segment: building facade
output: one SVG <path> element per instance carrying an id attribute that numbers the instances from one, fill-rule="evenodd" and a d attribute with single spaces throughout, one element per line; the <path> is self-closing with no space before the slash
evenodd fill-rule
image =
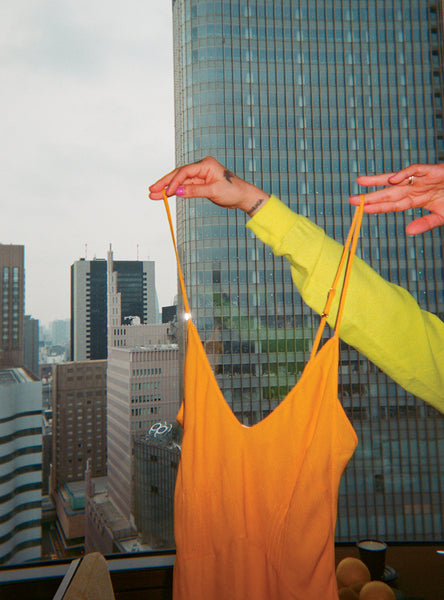
<path id="1" fill-rule="evenodd" d="M 125 546 L 130 540 L 137 543 L 137 533 L 130 524 L 129 520 L 125 519 L 110 499 L 107 489 L 107 483 L 92 479 L 88 469 L 85 474 L 85 553 L 100 552 L 104 555 L 126 551 Z"/>
<path id="2" fill-rule="evenodd" d="M 134 509 L 135 523 L 142 542 L 155 549 L 166 548 L 174 548 L 175 544 L 174 533 L 174 498 L 175 486 L 180 456 L 180 448 L 178 444 L 174 443 L 170 432 L 174 430 L 172 425 L 159 423 L 150 434 L 135 441 L 134 449 Z M 169 437 L 169 441 L 163 441 L 164 437 Z M 161 435 L 157 436 L 158 431 Z"/>
<path id="3" fill-rule="evenodd" d="M 33 378 L 22 368 L 0 369 L 0 564 L 12 564 L 39 559 L 41 555 L 42 477 L 42 406 L 41 383 Z"/>
<path id="4" fill-rule="evenodd" d="M 0 244 L 0 311 L 1 315 L 0 322 L 0 368 L 7 367 L 21 367 L 24 363 L 24 281 L 25 277 L 24 264 L 24 246 L 18 245 L 8 245 Z"/>
<path id="5" fill-rule="evenodd" d="M 443 25 L 442 2 L 419 0 L 376 0 L 370 5 L 357 0 L 335 1 L 286 0 L 282 2 L 173 0 L 176 145 L 177 166 L 212 155 L 241 177 L 276 195 L 293 209 L 315 221 L 338 241 L 343 241 L 352 219 L 347 197 L 359 191 L 354 179 L 360 174 L 394 171 L 414 162 L 432 163 L 444 160 L 443 121 Z M 257 422 L 274 409 L 297 380 L 306 364 L 318 318 L 305 306 L 292 284 L 289 266 L 245 230 L 246 216 L 214 206 L 201 198 L 177 203 L 178 244 L 193 316 L 222 391 L 236 416 L 247 425 Z M 435 410 L 407 393 L 350 347 L 342 345 L 339 396 L 361 442 L 341 482 L 337 539 L 347 541 L 372 535 L 392 540 L 434 540 L 442 538 L 444 485 L 442 460 L 443 418 Z M 410 239 L 404 229 L 414 215 L 407 213 L 365 218 L 358 254 L 387 279 L 409 289 L 423 308 L 444 317 L 443 229 Z"/>
<path id="6" fill-rule="evenodd" d="M 72 361 L 99 360 L 107 358 L 107 302 L 106 298 L 107 280 L 107 267 L 105 259 L 95 259 L 91 261 L 80 259 L 71 266 L 71 357 Z"/>
<path id="7" fill-rule="evenodd" d="M 50 323 L 50 332 L 51 340 L 53 345 L 58 345 L 63 346 L 69 343 L 70 335 L 70 319 L 64 319 L 62 320 L 55 320 Z"/>
<path id="8" fill-rule="evenodd" d="M 107 360 L 71 362 L 53 365 L 52 391 L 53 395 L 52 403 L 53 451 L 52 486 L 53 491 L 67 483 L 83 481 L 88 458 L 93 478 L 105 476 L 107 455 L 106 448 L 106 378 Z"/>
<path id="9" fill-rule="evenodd" d="M 158 325 L 126 328 L 130 339 L 138 339 L 138 346 L 126 344 L 128 340 L 119 337 L 119 346 L 109 348 L 107 380 L 108 442 L 108 484 L 110 497 L 125 518 L 132 519 L 134 507 L 133 496 L 134 492 L 133 483 L 134 466 L 133 461 L 133 446 L 134 440 L 146 434 L 154 423 L 161 421 L 174 422 L 179 406 L 178 346 L 170 342 L 168 324 Z M 140 328 L 145 337 L 145 343 L 135 335 Z"/>
<path id="10" fill-rule="evenodd" d="M 158 322 L 156 303 L 155 280 L 155 265 L 153 261 L 114 261 L 111 249 L 107 259 L 81 260 L 75 262 L 71 267 L 71 357 L 74 361 L 106 359 L 107 355 L 108 310 L 114 309 L 107 301 L 108 289 L 108 272 L 115 280 L 115 285 L 119 295 L 121 320 L 119 324 L 125 324 L 137 316 L 142 324 Z"/>
<path id="11" fill-rule="evenodd" d="M 34 376 L 39 377 L 39 321 L 26 314 L 24 317 L 24 365 Z"/>
<path id="12" fill-rule="evenodd" d="M 176 322 L 177 320 L 177 305 L 174 305 L 170 306 L 162 307 L 162 323 L 167 323 Z"/>

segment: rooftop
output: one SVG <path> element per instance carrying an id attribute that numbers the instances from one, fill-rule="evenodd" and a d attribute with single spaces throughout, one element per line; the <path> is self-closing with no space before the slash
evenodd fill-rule
<path id="1" fill-rule="evenodd" d="M 0 386 L 4 386 L 22 383 L 28 383 L 36 380 L 28 374 L 23 368 L 9 368 L 0 370 Z"/>

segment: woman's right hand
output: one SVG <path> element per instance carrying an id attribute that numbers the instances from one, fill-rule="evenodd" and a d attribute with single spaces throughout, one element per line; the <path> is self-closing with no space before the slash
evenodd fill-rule
<path id="1" fill-rule="evenodd" d="M 203 197 L 222 207 L 231 208 L 237 208 L 252 216 L 268 201 L 269 195 L 257 187 L 239 178 L 222 165 L 215 158 L 207 157 L 199 161 L 176 169 L 164 176 L 155 183 L 149 187 L 149 197 L 153 200 L 162 200 L 162 190 L 166 188 L 167 196 L 176 195 L 185 198 Z"/>

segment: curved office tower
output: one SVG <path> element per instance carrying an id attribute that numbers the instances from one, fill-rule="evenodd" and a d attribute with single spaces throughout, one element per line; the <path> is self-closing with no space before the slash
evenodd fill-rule
<path id="1" fill-rule="evenodd" d="M 410 163 L 444 161 L 442 98 L 443 19 L 441 2 L 422 0 L 376 0 L 370 3 L 354 0 L 215 1 L 173 0 L 176 140 L 176 159 L 178 166 L 212 154 L 236 174 L 277 195 L 292 208 L 309 217 L 340 242 L 350 223 L 349 194 L 359 192 L 354 180 L 360 174 L 396 170 Z M 245 230 L 245 215 L 220 209 L 201 198 L 177 203 L 178 239 L 193 315 L 224 396 L 239 419 L 247 425 L 258 421 L 272 411 L 296 382 L 307 360 L 318 319 L 302 302 L 291 281 L 289 266 Z M 435 410 L 407 393 L 351 348 L 342 347 L 339 397 L 359 436 L 360 444 L 344 476 L 339 499 L 338 540 L 351 540 L 370 535 L 392 540 L 432 540 L 442 537 L 443 494 L 442 460 L 437 441 L 443 438 L 443 419 Z M 443 230 L 407 239 L 404 229 L 412 214 L 365 218 L 358 253 L 386 278 L 409 289 L 424 308 L 444 316 Z"/>
<path id="2" fill-rule="evenodd" d="M 42 393 L 41 383 L 21 368 L 0 369 L 0 565 L 16 564 L 41 558 L 42 546 Z"/>

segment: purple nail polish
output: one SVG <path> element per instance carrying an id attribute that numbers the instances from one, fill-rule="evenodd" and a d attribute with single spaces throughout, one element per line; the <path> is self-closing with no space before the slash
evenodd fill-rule
<path id="1" fill-rule="evenodd" d="M 176 195 L 179 196 L 183 196 L 185 191 L 183 186 L 179 186 L 176 191 Z"/>

